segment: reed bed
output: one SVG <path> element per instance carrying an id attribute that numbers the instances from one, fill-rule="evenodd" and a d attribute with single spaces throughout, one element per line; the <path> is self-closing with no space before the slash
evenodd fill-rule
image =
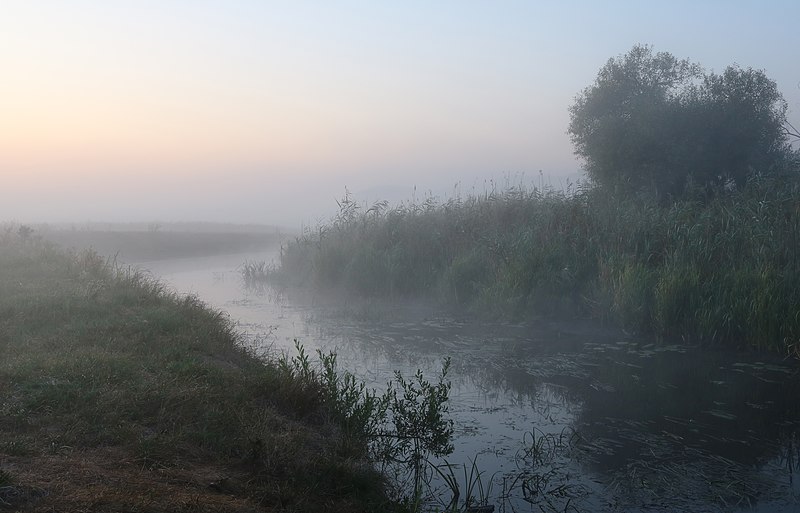
<path id="1" fill-rule="evenodd" d="M 800 336 L 800 187 L 795 180 L 757 177 L 742 189 L 709 195 L 706 190 L 688 190 L 683 198 L 668 204 L 646 197 L 635 197 L 581 185 L 561 191 L 544 188 L 511 187 L 444 201 L 432 199 L 391 207 L 384 202 L 365 208 L 346 198 L 340 202 L 340 212 L 330 222 L 308 230 L 283 247 L 278 268 L 250 275 L 249 280 L 265 279 L 323 290 L 397 299 L 426 298 L 488 317 L 528 318 L 543 315 L 577 315 L 600 319 L 636 333 L 692 342 L 773 350 L 798 355 Z"/>

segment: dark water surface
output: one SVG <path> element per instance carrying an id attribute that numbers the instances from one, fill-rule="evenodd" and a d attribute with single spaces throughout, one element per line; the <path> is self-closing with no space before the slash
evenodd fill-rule
<path id="1" fill-rule="evenodd" d="M 255 254 L 141 264 L 179 291 L 196 294 L 212 306 L 227 311 L 257 350 L 293 352 L 295 338 L 311 353 L 318 349 L 337 352 L 339 365 L 381 391 L 397 369 L 409 377 L 419 368 L 433 381 L 445 358 L 452 357 L 450 411 L 456 426 L 455 452 L 446 458 L 462 481 L 462 502 L 467 482 L 500 511 L 800 511 L 800 439 L 800 364 L 772 355 L 705 350 L 629 337 L 583 322 L 515 324 L 486 323 L 451 318 L 420 307 L 388 308 L 344 304 L 320 306 L 311 301 L 291 300 L 273 290 L 248 290 L 236 270 L 245 260 L 269 260 L 273 255 Z M 473 463 L 480 474 L 481 491 L 469 473 Z M 432 486 L 443 485 L 435 477 Z M 446 490 L 439 495 L 447 502 Z"/>

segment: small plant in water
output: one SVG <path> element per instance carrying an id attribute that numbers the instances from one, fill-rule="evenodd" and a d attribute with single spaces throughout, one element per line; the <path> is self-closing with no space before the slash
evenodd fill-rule
<path id="1" fill-rule="evenodd" d="M 395 380 L 389 384 L 385 397 L 388 401 L 388 420 L 385 431 L 381 437 L 385 442 L 379 446 L 379 454 L 382 461 L 399 464 L 410 472 L 413 479 L 413 508 L 418 510 L 422 499 L 422 486 L 426 463 L 431 456 L 440 457 L 452 453 L 453 420 L 445 417 L 448 411 L 448 400 L 451 384 L 445 381 L 451 359 L 446 358 L 438 382 L 433 384 L 425 379 L 422 372 L 418 370 L 412 380 L 406 380 L 399 371 L 395 372 Z"/>
<path id="2" fill-rule="evenodd" d="M 369 389 L 351 373 L 337 370 L 335 354 L 318 351 L 319 365 L 315 366 L 299 341 L 295 341 L 297 356 L 279 359 L 279 369 L 296 379 L 304 387 L 318 390 L 320 399 L 327 403 L 341 426 L 352 440 L 367 443 L 373 460 L 386 473 L 391 472 L 396 477 L 395 484 L 400 494 L 408 494 L 404 502 L 413 511 L 419 511 L 422 503 L 424 476 L 430 458 L 445 456 L 452 452 L 453 421 L 447 417 L 450 383 L 445 381 L 450 363 L 449 358 L 444 361 L 441 373 L 435 384 L 428 381 L 419 369 L 411 379 L 406 379 L 398 370 L 382 395 Z M 407 488 L 410 480 L 411 490 Z"/>
<path id="3" fill-rule="evenodd" d="M 447 512 L 465 511 L 469 513 L 489 513 L 494 510 L 494 506 L 488 504 L 493 485 L 494 474 L 488 479 L 488 483 L 484 486 L 483 473 L 477 468 L 477 455 L 472 461 L 468 472 L 466 464 L 463 466 L 464 480 L 464 487 L 463 507 L 459 505 L 462 489 L 455 471 L 459 466 L 446 462 L 442 465 L 431 465 L 445 483 L 451 494 L 451 501 L 447 504 L 442 504 Z"/>
<path id="4" fill-rule="evenodd" d="M 519 466 L 523 470 L 510 485 L 509 491 L 520 486 L 523 499 L 530 504 L 537 506 L 541 511 L 563 512 L 580 510 L 576 502 L 588 494 L 588 490 L 581 484 L 575 481 L 573 475 L 559 463 L 573 448 L 581 438 L 572 428 L 565 428 L 559 433 L 547 433 L 537 428 L 524 435 L 523 449 L 517 456 Z"/>

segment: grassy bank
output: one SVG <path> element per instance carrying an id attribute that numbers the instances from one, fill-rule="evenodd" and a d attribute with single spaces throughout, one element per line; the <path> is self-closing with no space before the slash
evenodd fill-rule
<path id="1" fill-rule="evenodd" d="M 328 224 L 310 230 L 283 248 L 279 269 L 262 276 L 289 284 L 311 286 L 324 290 L 347 291 L 369 297 L 417 298 L 425 297 L 487 315 L 523 318 L 546 314 L 592 316 L 636 332 L 697 342 L 750 347 L 797 353 L 800 336 L 800 257 L 800 189 L 796 182 L 759 179 L 741 190 L 708 197 L 701 190 L 669 205 L 591 188 L 579 188 L 568 193 L 516 188 L 442 202 L 430 201 L 391 209 L 381 204 L 367 210 L 345 200 L 338 216 Z"/>
<path id="2" fill-rule="evenodd" d="M 261 360 L 242 347 L 227 318 L 191 297 L 180 297 L 140 274 L 112 269 L 93 253 L 69 255 L 16 229 L 0 230 L 0 487 L 0 511 L 164 511 L 219 512 L 286 511 L 371 511 L 384 509 L 382 481 L 365 461 L 365 445 L 345 435 L 313 383 L 301 382 L 273 362 Z"/>

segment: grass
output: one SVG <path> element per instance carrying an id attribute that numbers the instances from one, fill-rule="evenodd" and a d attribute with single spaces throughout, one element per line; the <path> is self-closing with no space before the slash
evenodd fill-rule
<path id="1" fill-rule="evenodd" d="M 646 198 L 616 195 L 613 191 L 581 186 L 565 191 L 518 187 L 444 201 L 431 200 L 389 208 L 384 202 L 364 210 L 345 197 L 337 217 L 284 245 L 278 269 L 251 269 L 249 280 L 270 279 L 284 285 L 297 285 L 373 298 L 425 298 L 489 317 L 529 318 L 544 315 L 576 315 L 600 319 L 638 333 L 702 343 L 773 350 L 797 355 L 800 347 L 800 257 L 800 185 L 794 180 L 755 178 L 744 188 L 709 197 L 701 191 L 690 191 L 681 199 L 668 205 Z"/>
<path id="2" fill-rule="evenodd" d="M 363 444 L 345 435 L 316 383 L 300 382 L 274 362 L 256 357 L 243 346 L 227 317 L 192 297 L 179 296 L 139 273 L 112 268 L 94 253 L 67 254 L 21 230 L 0 227 L 0 498 L 0 510 L 29 511 L 196 511 L 373 511 L 391 507 L 385 500 L 383 479 L 369 465 Z"/>

